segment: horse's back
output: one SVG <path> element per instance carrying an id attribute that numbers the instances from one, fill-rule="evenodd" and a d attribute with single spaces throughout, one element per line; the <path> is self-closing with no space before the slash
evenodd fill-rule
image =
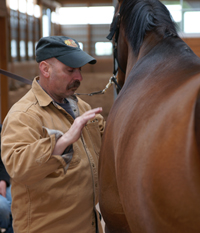
<path id="1" fill-rule="evenodd" d="M 195 233 L 199 232 L 200 226 L 200 164 L 199 149 L 200 137 L 199 117 L 200 107 L 198 102 L 200 86 L 200 60 L 190 52 L 184 56 L 178 48 L 177 51 L 172 51 L 173 56 L 169 59 L 170 55 L 166 56 L 154 53 L 154 58 L 150 55 L 135 67 L 130 74 L 120 94 L 114 104 L 109 114 L 100 157 L 100 171 L 99 175 L 100 185 L 100 202 L 102 213 L 112 232 L 157 233 L 186 233 L 190 232 Z"/>

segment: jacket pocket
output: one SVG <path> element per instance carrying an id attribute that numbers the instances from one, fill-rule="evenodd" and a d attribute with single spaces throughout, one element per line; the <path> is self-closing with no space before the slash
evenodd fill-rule
<path id="1" fill-rule="evenodd" d="M 68 169 L 71 169 L 75 167 L 80 163 L 81 159 L 80 155 L 80 151 L 77 145 L 75 144 L 73 144 L 73 155 L 71 161 L 70 161 Z"/>
<path id="2" fill-rule="evenodd" d="M 101 134 L 99 128 L 98 120 L 96 119 L 92 121 L 87 124 L 86 127 L 88 134 L 90 138 L 90 140 L 97 155 L 99 155 L 100 151 L 101 143 Z"/>

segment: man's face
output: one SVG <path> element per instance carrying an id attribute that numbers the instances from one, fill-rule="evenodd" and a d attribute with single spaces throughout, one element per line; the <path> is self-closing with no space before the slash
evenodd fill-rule
<path id="1" fill-rule="evenodd" d="M 56 101 L 58 102 L 62 102 L 64 98 L 65 98 L 71 95 L 76 91 L 79 86 L 81 81 L 82 81 L 81 68 L 72 68 L 65 65 L 61 62 L 56 59 L 57 58 L 53 58 L 48 61 L 50 75 L 48 83 L 48 90 L 46 90 L 51 97 Z"/>

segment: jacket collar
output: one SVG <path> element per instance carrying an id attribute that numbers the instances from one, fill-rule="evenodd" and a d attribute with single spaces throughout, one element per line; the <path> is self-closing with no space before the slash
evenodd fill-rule
<path id="1" fill-rule="evenodd" d="M 34 78 L 32 85 L 32 90 L 35 95 L 36 98 L 40 106 L 43 107 L 47 106 L 52 102 L 53 102 L 52 98 L 45 92 L 38 82 L 39 78 L 38 76 Z"/>
<path id="2" fill-rule="evenodd" d="M 32 86 L 32 90 L 35 95 L 36 98 L 40 106 L 43 107 L 48 106 L 51 102 L 53 103 L 55 102 L 44 90 L 40 85 L 38 82 L 39 78 L 39 76 L 36 76 L 33 81 Z M 67 97 L 68 100 L 71 99 L 76 102 L 78 102 L 78 98 L 74 95 Z"/>

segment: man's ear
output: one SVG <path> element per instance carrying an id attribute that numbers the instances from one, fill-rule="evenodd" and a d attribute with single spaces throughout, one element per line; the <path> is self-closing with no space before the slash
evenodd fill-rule
<path id="1" fill-rule="evenodd" d="M 41 61 L 39 65 L 39 68 L 41 73 L 45 78 L 49 78 L 50 76 L 50 65 L 45 61 Z"/>

